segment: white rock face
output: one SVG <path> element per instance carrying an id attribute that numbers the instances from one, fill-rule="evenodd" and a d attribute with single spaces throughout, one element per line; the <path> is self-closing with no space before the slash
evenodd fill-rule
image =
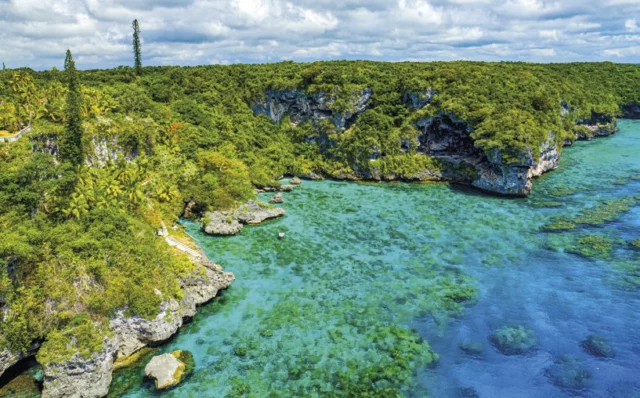
<path id="1" fill-rule="evenodd" d="M 237 209 L 234 216 L 242 223 L 247 224 L 259 224 L 266 220 L 279 217 L 285 215 L 285 210 L 281 208 L 267 206 L 260 202 L 252 200 Z"/>
<path id="2" fill-rule="evenodd" d="M 160 311 L 154 319 L 148 320 L 138 316 L 127 318 L 121 310 L 115 318 L 110 321 L 110 327 L 114 331 L 118 343 L 118 347 L 117 351 L 118 357 L 128 356 L 150 343 L 159 342 L 169 339 L 172 335 L 176 333 L 183 322 L 179 304 L 176 300 L 171 300 L 162 304 Z"/>
<path id="3" fill-rule="evenodd" d="M 197 306 L 205 303 L 213 299 L 219 291 L 228 288 L 235 278 L 234 274 L 229 272 L 224 272 L 221 267 L 203 256 L 201 260 L 202 267 L 197 270 L 188 277 L 184 278 L 181 282 L 181 286 L 184 292 L 183 298 L 180 304 L 183 317 L 191 318 L 195 315 Z"/>
<path id="4" fill-rule="evenodd" d="M 244 224 L 254 225 L 259 224 L 266 220 L 279 217 L 285 215 L 285 210 L 281 208 L 273 207 L 256 200 L 251 200 L 239 207 L 234 211 L 218 211 L 206 213 L 207 223 L 202 226 L 204 232 L 211 235 L 234 235 L 238 233 L 242 230 Z M 294 186 L 289 186 L 292 190 Z"/>
<path id="5" fill-rule="evenodd" d="M 204 232 L 211 235 L 220 235 L 224 236 L 237 234 L 241 231 L 243 227 L 237 219 L 227 212 L 217 211 L 205 213 L 208 220 L 207 224 L 203 228 Z"/>
<path id="6" fill-rule="evenodd" d="M 116 340 L 107 338 L 103 344 L 103 351 L 92 355 L 88 360 L 76 354 L 72 359 L 63 363 L 47 365 L 43 366 L 44 381 L 42 394 L 42 398 L 99 398 L 107 395 L 112 378 L 112 369 L 116 353 Z"/>
<path id="7" fill-rule="evenodd" d="M 156 356 L 152 358 L 145 368 L 145 375 L 150 378 L 154 379 L 156 389 L 164 389 L 178 384 L 181 380 L 180 376 L 186 365 L 171 354 L 163 354 L 165 355 Z"/>

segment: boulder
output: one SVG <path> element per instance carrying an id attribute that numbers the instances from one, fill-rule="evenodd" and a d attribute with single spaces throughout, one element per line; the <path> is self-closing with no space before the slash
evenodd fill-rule
<path id="1" fill-rule="evenodd" d="M 193 370 L 195 363 L 192 354 L 188 351 L 177 350 L 171 353 L 153 357 L 145 368 L 145 376 L 154 380 L 156 389 L 161 390 L 169 388 L 177 385 L 185 379 Z"/>
<path id="2" fill-rule="evenodd" d="M 466 354 L 472 356 L 480 356 L 484 353 L 485 347 L 483 343 L 476 341 L 465 341 L 459 345 L 460 350 Z"/>
<path id="3" fill-rule="evenodd" d="M 537 343 L 537 341 L 534 332 L 522 326 L 515 326 L 513 327 L 503 327 L 498 329 L 489 337 L 489 341 L 504 355 L 517 355 L 524 354 L 534 349 Z"/>
<path id="4" fill-rule="evenodd" d="M 88 359 L 76 354 L 68 361 L 43 365 L 43 385 L 42 398 L 94 398 L 103 397 L 108 394 L 112 376 L 112 369 L 117 349 L 116 339 L 106 337 L 104 341 L 101 352 L 94 353 Z"/>
<path id="5" fill-rule="evenodd" d="M 278 193 L 272 197 L 269 201 L 269 203 L 274 203 L 279 204 L 284 202 L 284 199 L 281 193 Z"/>
<path id="6" fill-rule="evenodd" d="M 555 360 L 554 364 L 545 371 L 545 374 L 553 384 L 563 389 L 573 391 L 580 391 L 585 389 L 588 387 L 591 377 L 591 373 L 585 368 L 581 364 L 580 360 L 576 357 L 565 355 Z"/>
<path id="7" fill-rule="evenodd" d="M 216 211 L 206 213 L 205 218 L 205 222 L 203 225 L 203 231 L 210 235 L 224 235 L 222 236 L 234 235 L 240 232 L 243 227 L 233 215 L 228 212 Z"/>
<path id="8" fill-rule="evenodd" d="M 294 177 L 290 180 L 290 184 L 297 185 L 301 184 L 301 182 L 300 178 L 296 177 Z"/>
<path id="9" fill-rule="evenodd" d="M 244 224 L 250 224 L 252 225 L 259 224 L 266 220 L 279 217 L 285 215 L 285 210 L 281 208 L 271 206 L 262 202 L 252 200 L 241 206 L 235 211 L 233 217 L 238 221 Z"/>
<path id="10" fill-rule="evenodd" d="M 608 342 L 601 336 L 597 335 L 589 335 L 585 340 L 581 342 L 582 348 L 589 354 L 596 357 L 607 358 L 612 358 L 616 356 L 616 352 L 614 348 L 610 346 Z"/>
<path id="11" fill-rule="evenodd" d="M 294 190 L 295 188 L 295 186 L 291 185 L 284 185 L 280 187 L 280 190 L 284 192 L 290 192 Z"/>

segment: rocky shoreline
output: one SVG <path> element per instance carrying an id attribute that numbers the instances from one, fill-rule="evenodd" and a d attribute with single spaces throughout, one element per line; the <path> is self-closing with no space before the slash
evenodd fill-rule
<path id="1" fill-rule="evenodd" d="M 198 306 L 206 303 L 214 298 L 220 290 L 227 289 L 235 278 L 232 273 L 224 272 L 222 268 L 208 259 L 200 249 L 199 256 L 188 256 L 197 267 L 190 275 L 181 279 L 180 284 L 183 291 L 183 297 L 179 302 L 173 299 L 164 302 L 156 318 L 149 320 L 136 316 L 127 318 L 121 310 L 110 322 L 108 327 L 112 332 L 104 339 L 101 350 L 92 354 L 88 359 L 76 354 L 69 360 L 59 363 L 43 364 L 43 398 L 64 398 L 71 397 L 78 398 L 103 397 L 108 394 L 115 362 L 124 359 L 150 344 L 162 343 L 172 337 L 186 321 L 194 316 Z M 40 344 L 35 342 L 32 349 L 27 352 L 16 354 L 6 350 L 0 352 L 0 375 L 21 360 L 35 355 Z"/>
<path id="2" fill-rule="evenodd" d="M 298 176 L 307 179 L 333 178 L 337 180 L 364 181 L 395 181 L 418 182 L 443 181 L 465 184 L 490 193 L 508 196 L 525 196 L 531 193 L 534 179 L 558 167 L 561 151 L 557 146 L 568 146 L 574 141 L 608 136 L 618 131 L 614 117 L 591 111 L 591 117 L 577 121 L 574 139 L 558 144 L 554 133 L 550 133 L 548 139 L 539 149 L 540 157 L 534 156 L 532 147 L 519 154 L 516 162 L 504 162 L 501 151 L 486 152 L 476 147 L 471 136 L 473 129 L 469 123 L 456 117 L 453 113 L 441 112 L 429 118 L 421 118 L 415 122 L 417 147 L 415 155 L 423 155 L 442 163 L 443 167 L 422 170 L 411 175 L 393 174 L 384 174 L 374 166 L 363 170 L 353 166 L 353 170 L 336 171 L 331 175 L 322 175 L 316 172 Z M 258 100 L 253 107 L 254 114 L 267 116 L 275 123 L 279 123 L 287 114 L 295 125 L 310 120 L 315 123 L 327 119 L 333 121 L 335 128 L 344 130 L 350 126 L 360 114 L 370 108 L 374 91 L 367 88 L 355 95 L 353 112 L 343 116 L 332 108 L 335 97 L 324 93 L 308 94 L 302 90 L 268 91 L 263 99 Z M 405 92 L 402 100 L 405 106 L 415 111 L 429 106 L 437 92 L 431 89 Z M 622 106 L 622 116 L 628 118 L 640 118 L 640 105 L 630 104 Z M 321 151 L 333 146 L 326 134 L 307 139 L 317 145 Z M 575 111 L 565 102 L 561 102 L 558 110 L 563 119 Z M 402 141 L 402 149 L 407 152 L 412 146 L 409 141 Z M 379 153 L 375 150 L 370 162 L 379 159 Z"/>

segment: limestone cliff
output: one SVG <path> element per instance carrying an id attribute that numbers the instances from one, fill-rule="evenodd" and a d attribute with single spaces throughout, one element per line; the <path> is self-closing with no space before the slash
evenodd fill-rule
<path id="1" fill-rule="evenodd" d="M 270 90 L 266 92 L 264 98 L 257 101 L 252 108 L 256 115 L 263 114 L 272 119 L 275 123 L 279 123 L 285 115 L 289 116 L 294 123 L 302 123 L 309 120 L 322 120 L 329 119 L 336 128 L 344 129 L 349 127 L 358 115 L 368 108 L 373 92 L 370 88 L 365 88 L 354 97 L 349 110 L 341 112 L 334 109 L 334 105 L 336 101 L 336 96 L 323 93 L 306 93 L 301 90 Z"/>
<path id="2" fill-rule="evenodd" d="M 503 162 L 503 154 L 498 151 L 487 153 L 476 146 L 472 137 L 473 129 L 471 125 L 450 112 L 440 112 L 430 118 L 419 118 L 415 124 L 416 132 L 415 140 L 403 139 L 401 143 L 401 151 L 415 150 L 418 155 L 422 154 L 438 161 L 441 167 L 436 169 L 426 169 L 410 175 L 401 175 L 393 173 L 384 174 L 374 167 L 362 167 L 351 164 L 351 170 L 339 170 L 330 176 L 337 179 L 358 180 L 448 181 L 472 185 L 479 189 L 498 194 L 514 196 L 527 196 L 532 190 L 532 179 L 558 167 L 560 156 L 556 135 L 550 131 L 549 138 L 538 148 L 528 148 L 518 155 L 518 162 Z M 253 105 L 254 113 L 267 115 L 277 124 L 287 114 L 294 123 L 327 119 L 333 120 L 336 128 L 344 128 L 355 122 L 358 115 L 368 109 L 373 92 L 365 88 L 356 99 L 357 111 L 343 117 L 331 111 L 332 97 L 324 93 L 308 94 L 301 90 L 268 91 L 264 98 Z M 591 117 L 577 121 L 576 141 L 611 135 L 618 130 L 613 116 L 592 112 Z M 428 89 L 403 92 L 402 100 L 405 106 L 413 111 L 422 109 L 430 105 L 438 92 Z M 321 152 L 335 145 L 328 137 L 319 135 L 310 139 L 318 144 Z M 640 105 L 625 105 L 622 110 L 625 117 L 640 117 Z M 562 118 L 571 117 L 575 110 L 563 100 L 558 110 Z M 376 148 L 372 148 L 370 161 L 374 161 L 382 156 Z M 572 140 L 564 143 L 570 145 Z M 418 143 L 417 149 L 414 142 Z"/>
<path id="3" fill-rule="evenodd" d="M 107 395 L 112 376 L 113 364 L 116 359 L 128 356 L 147 345 L 165 341 L 177 332 L 185 320 L 195 316 L 196 307 L 213 299 L 219 291 L 228 287 L 234 279 L 233 274 L 223 271 L 221 267 L 208 260 L 203 253 L 191 259 L 197 264 L 196 270 L 181 280 L 181 286 L 183 290 L 182 301 L 170 300 L 164 302 L 157 316 L 153 319 L 146 319 L 136 316 L 127 318 L 123 312 L 119 312 L 109 323 L 114 337 L 106 338 L 101 351 L 93 354 L 88 360 L 78 355 L 63 363 L 47 364 L 43 366 L 44 376 L 43 397 L 50 398 L 75 397 L 102 397 Z"/>

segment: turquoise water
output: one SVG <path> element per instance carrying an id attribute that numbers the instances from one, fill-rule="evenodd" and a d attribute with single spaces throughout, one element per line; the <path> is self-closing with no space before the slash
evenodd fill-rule
<path id="1" fill-rule="evenodd" d="M 451 397 L 629 397 L 640 396 L 640 253 L 629 242 L 640 238 L 640 200 L 633 199 L 629 211 L 617 213 L 609 223 L 578 226 L 572 231 L 544 232 L 543 227 L 559 216 L 571 217 L 606 200 L 632 198 L 640 194 L 640 122 L 621 121 L 621 133 L 609 138 L 580 143 L 565 151 L 560 169 L 536 181 L 533 195 L 525 199 L 498 198 L 450 185 L 369 184 L 307 181 L 285 197 L 286 217 L 261 226 L 245 228 L 240 235 L 228 238 L 207 237 L 191 222 L 186 227 L 212 259 L 237 275 L 233 286 L 214 302 L 202 308 L 196 318 L 156 354 L 184 348 L 193 352 L 196 360 L 196 373 L 181 386 L 163 394 L 174 397 L 384 395 Z M 536 348 L 522 355 L 503 355 L 487 339 L 498 327 L 522 325 L 536 334 Z M 139 366 L 115 374 L 114 395 L 132 397 L 157 396 Z M 603 336 L 616 351 L 615 358 L 595 358 L 584 351 L 579 343 L 592 333 Z M 607 237 L 607 252 L 596 257 L 575 254 L 578 240 L 588 235 Z M 581 367 L 568 369 L 564 383 L 553 377 L 553 363 L 564 354 L 574 356 Z M 458 348 L 462 342 L 479 344 L 483 352 L 471 356 Z M 277 233 L 286 232 L 286 239 L 278 240 Z"/>

